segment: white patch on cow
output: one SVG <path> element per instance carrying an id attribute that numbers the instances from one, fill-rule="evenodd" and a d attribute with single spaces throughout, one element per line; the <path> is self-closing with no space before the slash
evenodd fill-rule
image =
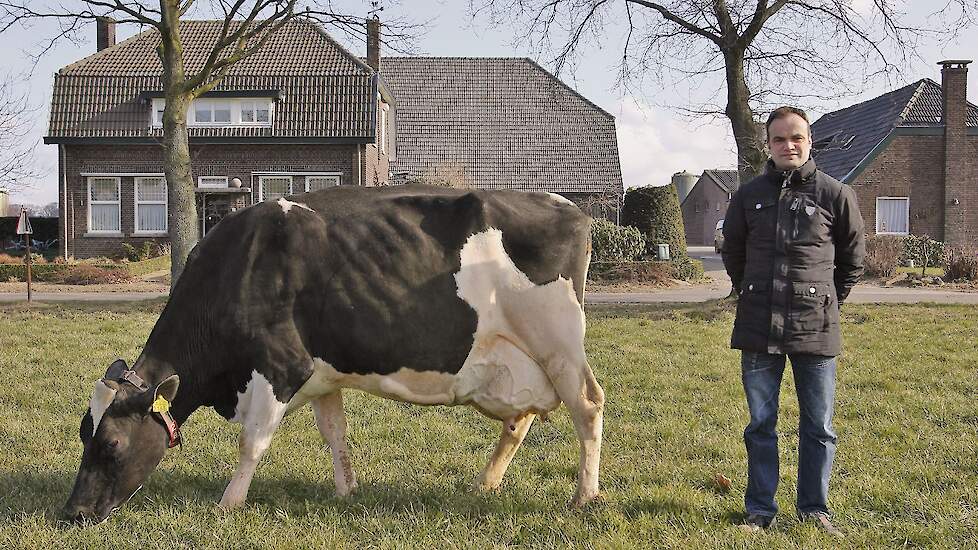
<path id="1" fill-rule="evenodd" d="M 237 403 L 235 409 L 235 413 L 229 422 L 244 424 L 252 420 L 263 421 L 263 419 L 273 417 L 279 414 L 279 409 L 285 409 L 287 405 L 277 400 L 271 383 L 259 372 L 253 371 L 251 380 L 247 384 L 244 392 L 237 395 Z"/>
<path id="2" fill-rule="evenodd" d="M 313 374 L 292 398 L 287 406 L 289 412 L 319 396 L 334 392 L 340 388 L 352 388 L 390 399 L 419 404 L 430 405 L 440 404 L 449 405 L 457 404 L 454 390 L 456 375 L 433 371 L 418 371 L 402 367 L 391 374 L 365 374 L 343 373 L 337 370 L 330 364 L 316 357 L 313 361 Z"/>
<path id="3" fill-rule="evenodd" d="M 299 207 L 307 210 L 311 212 L 315 211 L 306 205 L 306 204 L 289 201 L 283 198 L 278 198 L 277 202 L 282 209 L 285 214 L 289 212 L 292 207 Z"/>
<path id="4" fill-rule="evenodd" d="M 569 205 L 576 206 L 572 201 L 561 195 L 554 193 L 546 193 L 553 198 L 556 202 Z"/>
<path id="5" fill-rule="evenodd" d="M 94 435 L 105 412 L 112 402 L 116 394 L 117 390 L 109 387 L 101 380 L 96 382 L 90 401 L 90 411 L 93 422 L 93 426 L 92 435 Z"/>

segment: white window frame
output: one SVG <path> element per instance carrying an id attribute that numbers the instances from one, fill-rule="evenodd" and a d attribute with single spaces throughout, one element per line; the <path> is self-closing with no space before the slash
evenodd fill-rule
<path id="1" fill-rule="evenodd" d="M 206 175 L 208 176 L 198 176 L 198 188 L 228 188 L 228 176 Z"/>
<path id="2" fill-rule="evenodd" d="M 168 186 L 164 176 L 143 176 L 139 177 L 134 177 L 133 186 L 133 225 L 134 227 L 133 236 L 164 236 L 168 234 Z M 161 230 L 144 230 L 139 227 L 139 205 L 163 205 L 165 213 L 164 220 L 164 228 Z M 140 181 L 146 179 L 162 179 L 164 188 L 163 201 L 151 200 L 140 200 L 139 195 L 139 185 Z"/>
<path id="3" fill-rule="evenodd" d="M 121 177 L 115 176 L 91 176 L 86 178 L 87 188 L 87 233 L 106 235 L 122 235 L 121 216 Z M 118 229 L 101 230 L 93 229 L 92 224 L 92 205 L 109 205 L 114 204 L 117 208 L 117 220 Z M 114 180 L 116 186 L 118 199 L 114 201 L 96 201 L 92 199 L 92 181 L 96 179 Z"/>
<path id="4" fill-rule="evenodd" d="M 274 100 L 270 98 L 218 98 L 207 97 L 194 99 L 189 106 L 186 118 L 188 127 L 215 127 L 219 128 L 234 127 L 271 127 L 274 114 Z M 161 128 L 163 124 L 162 113 L 165 103 L 165 98 L 153 98 L 151 106 L 150 125 L 155 128 Z M 226 122 L 214 122 L 214 105 L 223 103 L 230 107 L 230 120 Z M 241 106 L 246 103 L 251 103 L 254 108 L 255 118 L 253 122 L 243 121 L 241 117 Z M 209 107 L 212 120 L 208 122 L 197 122 L 196 117 L 196 111 L 198 107 Z M 258 110 L 268 111 L 268 121 L 258 121 Z"/>
<path id="5" fill-rule="evenodd" d="M 285 196 L 294 195 L 294 175 L 290 174 L 265 174 L 258 176 L 259 182 L 259 202 L 262 202 L 266 200 L 264 196 L 265 193 L 264 184 L 265 179 L 274 179 L 289 178 L 289 184 L 288 191 Z"/>
<path id="6" fill-rule="evenodd" d="M 309 180 L 312 178 L 319 178 L 330 179 L 335 180 L 333 184 L 327 186 L 327 187 L 339 186 L 341 183 L 341 174 L 337 173 L 324 173 L 322 174 L 309 174 L 305 175 L 304 182 L 304 192 L 310 192 L 310 187 Z"/>
<path id="7" fill-rule="evenodd" d="M 881 235 L 901 235 L 905 236 L 910 234 L 909 229 L 909 197 L 889 196 L 877 196 L 875 202 L 876 234 Z M 903 232 L 883 231 L 880 230 L 880 215 L 879 202 L 881 199 L 886 200 L 903 200 L 906 206 L 905 211 L 905 223 L 907 231 Z"/>
<path id="8" fill-rule="evenodd" d="M 388 113 L 389 107 L 386 103 L 382 103 L 380 125 L 380 149 L 382 154 L 387 154 L 387 135 Z"/>

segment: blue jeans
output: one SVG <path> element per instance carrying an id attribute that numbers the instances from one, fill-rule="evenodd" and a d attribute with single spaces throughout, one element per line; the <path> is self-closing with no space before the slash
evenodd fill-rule
<path id="1" fill-rule="evenodd" d="M 796 507 L 799 514 L 828 513 L 827 500 L 830 472 L 836 448 L 836 436 L 831 424 L 834 406 L 836 358 L 805 354 L 789 354 L 800 408 L 798 474 Z M 779 392 L 785 365 L 785 355 L 743 351 L 742 356 L 742 378 L 750 413 L 750 422 L 743 434 L 748 456 L 748 481 L 745 496 L 745 506 L 748 514 L 773 516 L 779 511 L 774 497 L 779 482 L 779 460 L 776 425 L 779 407 Z"/>

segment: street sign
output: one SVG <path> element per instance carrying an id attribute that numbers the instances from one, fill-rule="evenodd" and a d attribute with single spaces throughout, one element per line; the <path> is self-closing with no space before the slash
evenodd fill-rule
<path id="1" fill-rule="evenodd" d="M 30 235 L 33 233 L 31 225 L 27 215 L 27 209 L 22 209 L 18 223 L 16 227 L 16 234 L 21 235 Z"/>

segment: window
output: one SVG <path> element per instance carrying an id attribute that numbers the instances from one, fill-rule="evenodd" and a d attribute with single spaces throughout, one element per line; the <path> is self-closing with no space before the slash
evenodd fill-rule
<path id="1" fill-rule="evenodd" d="M 890 234 L 905 235 L 909 234 L 909 198 L 905 197 L 878 197 L 876 201 L 876 234 Z"/>
<path id="2" fill-rule="evenodd" d="M 135 233 L 165 233 L 167 229 L 167 188 L 165 178 L 161 177 L 136 177 L 135 182 Z"/>
<path id="3" fill-rule="evenodd" d="M 338 186 L 340 183 L 340 175 L 315 175 L 315 176 L 306 176 L 306 192 L 316 191 L 333 186 Z"/>
<path id="4" fill-rule="evenodd" d="M 92 232 L 115 233 L 121 232 L 120 183 L 120 177 L 92 177 L 88 179 L 89 187 L 89 225 L 88 230 Z"/>
<path id="5" fill-rule="evenodd" d="M 198 176 L 198 187 L 217 188 L 224 188 L 228 187 L 228 180 L 227 176 Z"/>
<path id="6" fill-rule="evenodd" d="M 261 200 L 265 201 L 270 200 L 274 200 L 292 194 L 292 176 L 260 176 L 259 179 L 261 195 Z"/>
<path id="7" fill-rule="evenodd" d="M 192 101 L 192 106 L 187 115 L 187 126 L 218 126 L 223 127 L 246 126 L 271 126 L 272 98 L 230 98 L 226 99 L 200 98 Z M 157 98 L 152 100 L 152 111 L 151 124 L 155 127 L 162 127 L 163 113 L 165 106 L 165 99 Z"/>

